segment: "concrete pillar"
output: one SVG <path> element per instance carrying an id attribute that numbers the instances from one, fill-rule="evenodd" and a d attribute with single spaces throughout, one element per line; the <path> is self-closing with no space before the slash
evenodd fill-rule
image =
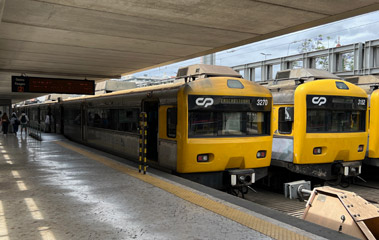
<path id="1" fill-rule="evenodd" d="M 211 65 L 215 65 L 216 61 L 216 56 L 214 52 L 213 54 L 209 54 L 202 57 L 202 63 L 205 64 Z"/>

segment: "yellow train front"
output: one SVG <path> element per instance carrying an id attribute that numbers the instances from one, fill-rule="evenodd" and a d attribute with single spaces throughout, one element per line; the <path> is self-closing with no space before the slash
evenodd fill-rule
<path id="1" fill-rule="evenodd" d="M 370 98 L 370 105 L 369 134 L 369 144 L 367 154 L 365 161 L 365 164 L 373 166 L 379 167 L 379 90 L 376 90 L 371 93 Z"/>
<path id="2" fill-rule="evenodd" d="M 204 65 L 199 64 L 180 69 L 178 73 L 178 80 L 173 83 L 155 86 L 137 88 L 119 91 L 112 93 L 66 100 L 56 103 L 56 108 L 60 113 L 56 115 L 57 123 L 62 122 L 61 132 L 70 139 L 138 162 L 139 156 L 139 149 L 144 152 L 138 145 L 144 141 L 140 141 L 138 115 L 146 116 L 146 157 L 149 166 L 164 169 L 209 186 L 221 189 L 231 186 L 237 189 L 251 184 L 267 175 L 267 171 L 271 159 L 272 137 L 270 130 L 271 120 L 272 98 L 270 91 L 259 85 L 241 78 L 240 74 L 227 67 Z"/>
<path id="3" fill-rule="evenodd" d="M 366 157 L 364 161 L 365 164 L 371 166 L 379 167 L 379 89 L 378 91 L 379 85 L 379 75 L 366 75 L 364 76 L 355 76 L 347 78 L 346 80 L 359 86 L 369 94 L 369 132 L 368 145 L 366 153 Z"/>
<path id="4" fill-rule="evenodd" d="M 216 188 L 227 185 L 231 185 L 235 187 L 248 185 L 267 175 L 267 169 L 270 164 L 271 155 L 272 137 L 270 133 L 270 125 L 272 102 L 271 93 L 266 89 L 254 83 L 240 78 L 224 77 L 210 77 L 190 82 L 178 91 L 177 153 L 177 172 L 188 178 Z"/>
<path id="5" fill-rule="evenodd" d="M 358 176 L 361 172 L 361 165 L 364 158 L 367 146 L 367 94 L 360 88 L 348 82 L 334 79 L 321 79 L 314 78 L 310 80 L 299 79 L 295 80 L 289 80 L 294 82 L 292 89 L 288 84 L 280 89 L 271 86 L 274 102 L 273 112 L 274 118 L 273 122 L 274 138 L 273 142 L 272 165 L 284 167 L 294 172 L 326 180 L 339 179 L 343 176 Z"/>

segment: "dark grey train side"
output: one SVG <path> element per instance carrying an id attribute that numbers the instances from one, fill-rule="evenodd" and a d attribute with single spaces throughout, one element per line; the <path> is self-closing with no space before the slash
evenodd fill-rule
<path id="1" fill-rule="evenodd" d="M 141 111 L 147 112 L 149 117 L 148 122 L 149 143 L 148 146 L 148 159 L 153 161 L 149 164 L 156 164 L 170 170 L 176 170 L 176 155 L 177 143 L 173 140 L 167 141 L 163 139 L 158 139 L 158 115 L 159 107 L 164 105 L 177 106 L 177 98 L 178 88 L 169 89 L 149 91 L 119 95 L 102 96 L 101 98 L 85 98 L 74 100 L 69 100 L 60 104 L 63 111 L 64 127 L 64 135 L 69 139 L 89 145 L 133 160 L 137 160 L 139 155 L 139 140 L 138 127 L 139 115 Z M 165 155 L 161 157 L 157 153 L 165 153 L 170 152 L 175 154 Z"/>
<path id="2" fill-rule="evenodd" d="M 21 116 L 22 110 L 26 113 L 29 119 L 29 125 L 32 127 L 39 126 L 40 130 L 44 132 L 58 133 L 61 134 L 63 130 L 61 111 L 58 102 L 49 102 L 47 103 L 40 103 L 34 104 L 18 107 L 14 110 L 17 114 L 17 116 Z M 51 123 L 49 130 L 45 124 L 46 115 L 50 115 Z"/>

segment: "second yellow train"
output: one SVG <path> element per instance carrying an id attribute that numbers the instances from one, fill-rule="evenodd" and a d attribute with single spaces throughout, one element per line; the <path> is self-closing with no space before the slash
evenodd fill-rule
<path id="1" fill-rule="evenodd" d="M 327 180 L 334 180 L 341 181 L 342 177 L 358 176 L 361 172 L 362 162 L 365 156 L 368 132 L 367 121 L 368 117 L 367 104 L 367 94 L 360 88 L 325 71 L 313 69 L 294 69 L 278 72 L 279 79 L 262 82 L 261 84 L 271 90 L 273 97 L 273 130 L 274 134 L 272 160 L 271 165 L 285 168 L 293 172 Z"/>

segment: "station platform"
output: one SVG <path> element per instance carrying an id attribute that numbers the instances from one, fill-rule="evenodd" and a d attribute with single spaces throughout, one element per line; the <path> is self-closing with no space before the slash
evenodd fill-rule
<path id="1" fill-rule="evenodd" d="M 43 133 L 41 142 L 23 134 L 0 135 L 0 240 L 37 239 L 199 239 L 354 239 L 348 236 L 284 214 L 237 197 L 230 195 L 155 169 L 149 169 L 146 175 L 139 173 L 136 163 L 72 142 L 59 135 Z"/>

